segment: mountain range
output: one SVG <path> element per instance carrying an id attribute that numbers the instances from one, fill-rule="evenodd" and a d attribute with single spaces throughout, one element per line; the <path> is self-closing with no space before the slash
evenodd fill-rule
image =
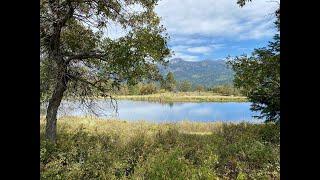
<path id="1" fill-rule="evenodd" d="M 165 67 L 160 65 L 159 68 L 161 74 L 165 77 L 168 72 L 172 72 L 176 80 L 179 81 L 187 80 L 191 82 L 193 86 L 198 85 L 203 85 L 207 87 L 222 85 L 228 85 L 232 84 L 234 72 L 232 70 L 226 63 L 226 61 L 222 60 L 214 60 L 192 61 L 186 61 L 180 58 L 175 58 L 170 60 L 168 66 Z"/>

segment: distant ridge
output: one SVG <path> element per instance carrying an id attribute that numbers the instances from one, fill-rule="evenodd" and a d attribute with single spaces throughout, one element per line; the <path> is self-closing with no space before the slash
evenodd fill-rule
<path id="1" fill-rule="evenodd" d="M 159 66 L 159 69 L 162 75 L 166 75 L 170 70 L 174 75 L 176 80 L 180 81 L 184 80 L 188 80 L 194 85 L 203 85 L 207 87 L 212 87 L 212 86 L 232 84 L 234 71 L 227 66 L 226 61 L 222 60 L 214 60 L 192 61 L 186 61 L 181 58 L 175 58 L 170 60 L 167 67 Z"/>

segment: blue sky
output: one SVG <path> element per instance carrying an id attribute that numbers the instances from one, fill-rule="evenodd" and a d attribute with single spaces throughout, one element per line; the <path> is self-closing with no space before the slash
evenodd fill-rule
<path id="1" fill-rule="evenodd" d="M 161 18 L 161 23 L 166 27 L 170 37 L 169 46 L 175 53 L 174 57 L 181 58 L 188 61 L 194 61 L 222 59 L 229 55 L 233 56 L 245 54 L 250 54 L 254 48 L 263 47 L 271 40 L 276 31 L 273 23 L 275 19 L 273 13 L 278 5 L 276 1 L 260 0 L 255 0 L 242 8 L 237 5 L 235 0 L 161 0 L 155 10 Z"/>
<path id="2" fill-rule="evenodd" d="M 224 59 L 229 55 L 234 56 L 245 54 L 250 54 L 254 48 L 264 47 L 272 38 L 276 32 L 274 25 L 275 18 L 274 13 L 278 6 L 279 0 L 253 0 L 241 8 L 236 3 L 237 0 L 160 0 L 155 10 L 161 18 L 161 23 L 165 26 L 170 37 L 169 46 L 174 52 L 173 58 L 181 58 L 187 61 L 194 61 Z M 111 38 L 117 38 L 126 34 L 126 30 L 123 30 L 116 25 L 111 25 L 104 31 L 105 35 Z M 139 11 L 139 6 L 130 9 Z"/>

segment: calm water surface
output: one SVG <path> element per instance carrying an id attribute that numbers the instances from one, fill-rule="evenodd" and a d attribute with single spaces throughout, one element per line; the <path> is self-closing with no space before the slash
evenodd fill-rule
<path id="1" fill-rule="evenodd" d="M 249 102 L 207 102 L 199 103 L 195 102 L 173 103 L 164 104 L 155 102 L 140 101 L 118 100 L 118 111 L 117 113 L 110 102 L 111 101 L 100 100 L 96 100 L 92 106 L 93 111 L 89 110 L 86 106 L 82 105 L 78 102 L 63 101 L 57 116 L 87 116 L 93 115 L 105 118 L 113 118 L 132 121 L 139 120 L 144 120 L 154 122 L 175 122 L 184 120 L 204 122 L 222 121 L 225 122 L 241 122 L 243 121 L 257 123 L 263 121 L 252 117 L 252 116 L 258 114 L 251 111 Z"/>

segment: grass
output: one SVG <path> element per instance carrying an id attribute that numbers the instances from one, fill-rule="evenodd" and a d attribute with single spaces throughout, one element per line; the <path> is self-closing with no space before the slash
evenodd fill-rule
<path id="1" fill-rule="evenodd" d="M 117 96 L 114 98 L 119 99 L 136 100 L 145 101 L 149 101 L 168 102 L 246 102 L 248 98 L 241 96 L 228 96 L 216 94 L 208 92 L 179 92 L 175 93 L 171 92 L 164 92 L 166 93 L 161 93 L 146 95 L 123 95 Z"/>
<path id="2" fill-rule="evenodd" d="M 49 143 L 44 138 L 45 121 L 41 117 L 40 126 L 41 143 L 40 154 L 40 165 L 41 179 L 279 179 L 280 174 L 279 159 L 280 137 L 279 126 L 272 124 L 249 124 L 243 123 L 237 124 L 227 123 L 197 123 L 185 121 L 173 124 L 166 123 L 158 124 L 143 121 L 131 122 L 84 117 L 63 117 L 58 120 L 58 135 L 56 145 Z"/>

